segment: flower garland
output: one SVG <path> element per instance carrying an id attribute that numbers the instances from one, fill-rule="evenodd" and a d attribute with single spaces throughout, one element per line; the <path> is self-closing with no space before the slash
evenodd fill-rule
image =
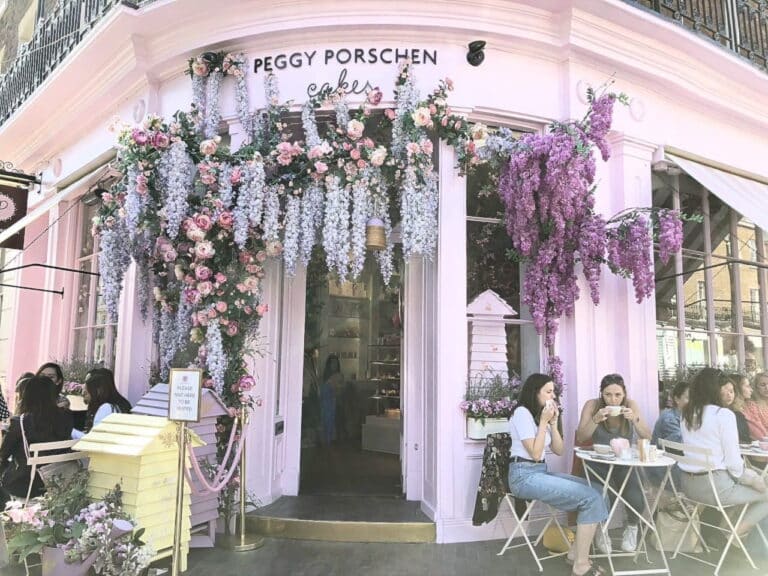
<path id="1" fill-rule="evenodd" d="M 373 217 L 384 223 L 387 246 L 376 254 L 383 278 L 388 282 L 393 270 L 392 222 L 401 222 L 404 258 L 433 257 L 437 239 L 438 181 L 432 160 L 434 141 L 442 139 L 455 147 L 461 171 L 489 163 L 506 209 L 506 224 L 516 256 L 528 263 L 522 298 L 551 353 L 550 370 L 561 374 L 561 365 L 553 352 L 559 317 L 572 313 L 577 294 L 576 267 L 580 263 L 594 302 L 599 302 L 599 278 L 604 263 L 614 272 L 632 278 L 638 300 L 652 293 L 651 233 L 658 231 L 662 259 L 680 249 L 680 215 L 672 211 L 648 217 L 633 211 L 607 221 L 594 211 L 595 147 L 608 158 L 607 136 L 617 95 L 589 93 L 590 107 L 583 121 L 553 123 L 547 134 L 528 134 L 517 140 L 509 130 L 491 131 L 452 113 L 446 101 L 454 83 L 445 78 L 424 100 L 420 98 L 409 62 L 400 67 L 395 85 L 395 107 L 377 116 L 372 110 L 382 101 L 382 91 L 372 88 L 360 106 L 352 112 L 343 92 L 326 90 L 302 106 L 303 142 L 289 134 L 275 76 L 265 76 L 266 108 L 251 113 L 245 81 L 244 56 L 208 52 L 190 61 L 194 100 L 192 114 L 178 112 L 170 124 L 151 116 L 140 126 L 123 130 L 118 139 L 124 178 L 105 202 L 95 224 L 105 249 L 104 292 L 109 314 L 115 313 L 126 263 L 125 246 L 115 240 L 127 229 L 134 259 L 146 258 L 153 271 L 146 281 L 152 282 L 163 347 L 163 366 L 169 367 L 183 346 L 196 348 L 197 363 L 207 369 L 210 382 L 232 406 L 248 398 L 238 383 L 248 376 L 242 358 L 266 308 L 260 304 L 264 259 L 282 254 L 289 275 L 300 261 L 306 265 L 317 242 L 324 248 L 328 267 L 341 281 L 359 276 L 365 260 L 365 223 Z M 220 120 L 219 92 L 225 77 L 235 77 L 237 113 L 246 134 L 246 144 L 233 153 L 221 145 L 217 132 Z M 319 131 L 314 111 L 325 106 L 335 112 L 336 124 Z M 383 133 L 392 134 L 389 147 L 373 140 Z"/>

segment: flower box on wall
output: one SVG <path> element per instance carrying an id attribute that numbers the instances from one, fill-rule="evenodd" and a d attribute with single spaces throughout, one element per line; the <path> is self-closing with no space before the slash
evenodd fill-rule
<path id="1" fill-rule="evenodd" d="M 495 433 L 509 432 L 509 422 L 508 418 L 488 418 L 482 419 L 469 417 L 467 420 L 467 425 L 466 430 L 468 439 L 479 440 L 485 440 L 487 435 Z"/>

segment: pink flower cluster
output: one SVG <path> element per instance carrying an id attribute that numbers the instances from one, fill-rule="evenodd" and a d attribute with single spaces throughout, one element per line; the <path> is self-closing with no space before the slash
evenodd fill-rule
<path id="1" fill-rule="evenodd" d="M 485 398 L 474 400 L 465 400 L 461 402 L 459 406 L 466 416 L 472 418 L 493 418 L 504 417 L 508 418 L 511 414 L 517 402 L 508 397 L 497 400 L 490 400 Z"/>
<path id="2" fill-rule="evenodd" d="M 276 148 L 276 161 L 282 166 L 289 166 L 295 158 L 303 153 L 303 148 L 296 142 L 291 143 L 286 141 L 279 143 Z"/>

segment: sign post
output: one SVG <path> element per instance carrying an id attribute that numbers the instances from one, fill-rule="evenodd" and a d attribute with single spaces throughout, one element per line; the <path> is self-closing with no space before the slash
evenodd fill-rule
<path id="1" fill-rule="evenodd" d="M 175 516 L 174 525 L 174 539 L 172 557 L 172 576 L 178 576 L 180 572 L 179 568 L 181 564 L 181 548 L 184 514 L 184 491 L 186 460 L 187 430 L 186 426 L 187 422 L 198 422 L 200 418 L 200 408 L 202 385 L 202 369 L 171 369 L 169 379 L 169 420 L 178 422 L 178 461 Z"/>

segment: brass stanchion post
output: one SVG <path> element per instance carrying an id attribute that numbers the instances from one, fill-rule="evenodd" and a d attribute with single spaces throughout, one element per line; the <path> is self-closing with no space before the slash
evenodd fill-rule
<path id="1" fill-rule="evenodd" d="M 264 539 L 260 536 L 256 535 L 246 534 L 245 519 L 246 499 L 247 495 L 246 490 L 246 443 L 244 434 L 248 416 L 247 406 L 243 404 L 240 411 L 241 428 L 240 439 L 242 443 L 240 459 L 240 491 L 239 514 L 239 533 L 232 535 L 218 535 L 216 543 L 218 546 L 235 551 L 249 551 L 262 547 L 264 543 Z"/>
<path id="2" fill-rule="evenodd" d="M 183 508 L 186 459 L 185 457 L 186 447 L 186 423 L 183 421 L 178 423 L 178 445 L 179 449 L 178 462 L 178 471 L 176 495 L 176 502 L 174 528 L 174 539 L 172 555 L 172 576 L 177 576 L 180 574 L 181 554 L 181 546 L 183 527 L 184 512 Z"/>

